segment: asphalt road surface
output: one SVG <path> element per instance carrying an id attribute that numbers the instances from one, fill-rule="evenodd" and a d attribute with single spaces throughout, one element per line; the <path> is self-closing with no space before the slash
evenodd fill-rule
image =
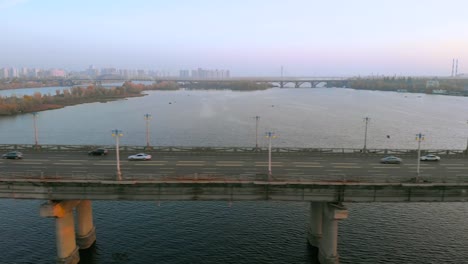
<path id="1" fill-rule="evenodd" d="M 416 177 L 420 180 L 425 180 L 431 182 L 468 182 L 468 156 L 442 156 L 441 161 L 433 162 L 421 161 L 419 177 L 417 173 L 417 158 L 412 156 L 402 156 L 403 164 L 381 164 L 380 159 L 384 156 L 376 155 L 367 156 L 358 154 L 330 155 L 305 155 L 282 153 L 272 153 L 272 175 L 269 179 L 277 181 L 340 181 L 379 182 L 404 182 Z M 206 152 L 201 153 L 149 152 L 153 157 L 151 161 L 128 161 L 127 156 L 137 153 L 120 152 L 120 167 L 124 179 L 128 180 L 209 179 L 266 180 L 268 173 L 268 158 L 267 153 L 228 153 Z M 0 178 L 10 178 L 14 177 L 29 178 L 41 177 L 65 179 L 115 179 L 117 165 L 115 152 L 111 152 L 106 156 L 91 156 L 81 152 L 51 151 L 24 153 L 24 160 L 0 160 Z"/>

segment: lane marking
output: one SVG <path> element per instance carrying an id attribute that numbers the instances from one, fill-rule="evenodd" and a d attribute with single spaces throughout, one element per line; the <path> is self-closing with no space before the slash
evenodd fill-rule
<path id="1" fill-rule="evenodd" d="M 339 168 L 354 169 L 358 169 L 363 167 L 357 166 L 333 166 L 333 168 Z"/>
<path id="2" fill-rule="evenodd" d="M 295 165 L 295 167 L 302 168 L 321 168 L 324 166 L 318 165 Z"/>
<path id="3" fill-rule="evenodd" d="M 268 164 L 256 164 L 255 167 L 268 167 Z M 272 164 L 271 167 L 283 167 L 283 165 L 277 164 Z"/>
<path id="4" fill-rule="evenodd" d="M 19 164 L 23 165 L 45 165 L 41 162 L 16 162 L 18 163 L 14 162 L 16 163 L 7 163 L 10 164 L 21 165 Z"/>
<path id="5" fill-rule="evenodd" d="M 61 162 L 84 162 L 88 160 L 86 160 L 58 160 Z"/>
<path id="6" fill-rule="evenodd" d="M 51 163 L 54 165 L 75 165 L 78 166 L 83 164 L 80 163 Z"/>
<path id="7" fill-rule="evenodd" d="M 150 163 L 146 163 L 144 164 L 133 164 L 136 166 L 163 166 L 166 164 L 159 164 L 155 163 L 151 164 Z"/>
<path id="8" fill-rule="evenodd" d="M 428 169 L 429 170 L 436 169 L 436 167 L 420 167 L 421 170 L 425 170 Z M 413 166 L 409 166 L 409 169 L 417 169 L 417 166 L 411 167 Z M 459 169 L 458 167 L 457 169 Z"/>
<path id="9" fill-rule="evenodd" d="M 186 167 L 193 166 L 204 166 L 204 164 L 199 164 L 195 163 L 191 164 L 187 164 L 181 163 L 183 164 L 178 163 L 174 165 L 177 166 L 188 166 Z"/>
<path id="10" fill-rule="evenodd" d="M 331 163 L 329 164 L 336 165 L 357 165 L 357 163 Z"/>
<path id="11" fill-rule="evenodd" d="M 241 164 L 217 164 L 214 166 L 221 167 L 241 167 L 245 165 Z"/>

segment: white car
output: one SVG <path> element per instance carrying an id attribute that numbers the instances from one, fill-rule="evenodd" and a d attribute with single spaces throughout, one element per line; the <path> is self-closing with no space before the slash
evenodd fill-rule
<path id="1" fill-rule="evenodd" d="M 139 153 L 137 154 L 128 156 L 128 160 L 151 160 L 152 156 L 148 154 L 143 153 Z"/>
<path id="2" fill-rule="evenodd" d="M 424 161 L 439 161 L 440 159 L 440 157 L 432 154 L 428 154 L 419 158 L 421 159 L 419 160 Z"/>

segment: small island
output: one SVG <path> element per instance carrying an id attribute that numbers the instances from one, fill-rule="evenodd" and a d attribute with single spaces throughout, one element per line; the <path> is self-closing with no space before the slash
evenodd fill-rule
<path id="1" fill-rule="evenodd" d="M 25 95 L 21 97 L 14 96 L 6 97 L 0 97 L 0 116 L 6 116 L 41 111 L 62 108 L 66 106 L 96 102 L 106 102 L 131 97 L 144 96 L 143 91 L 148 90 L 176 90 L 180 87 L 174 82 L 162 82 L 149 85 L 137 84 L 130 82 L 125 82 L 122 86 L 107 88 L 92 85 L 85 87 L 78 86 L 63 90 L 64 91 L 56 90 L 56 94 L 42 94 L 38 91 L 32 95 Z"/>

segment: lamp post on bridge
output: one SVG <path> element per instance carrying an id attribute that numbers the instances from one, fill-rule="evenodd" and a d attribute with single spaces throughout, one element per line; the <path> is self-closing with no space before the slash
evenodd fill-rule
<path id="1" fill-rule="evenodd" d="M 35 147 L 37 150 L 39 146 L 38 145 L 38 140 L 37 123 L 37 117 L 38 113 L 36 112 L 34 112 L 32 113 L 33 117 L 34 134 L 35 142 Z"/>
<path id="2" fill-rule="evenodd" d="M 122 180 L 122 177 L 120 167 L 119 150 L 119 137 L 123 136 L 122 131 L 117 129 L 113 129 L 115 130 L 112 130 L 112 136 L 116 138 L 116 152 L 117 170 L 117 180 Z"/>
<path id="3" fill-rule="evenodd" d="M 420 168 L 420 149 L 421 141 L 425 140 L 424 139 L 424 135 L 420 133 L 419 133 L 417 134 L 416 135 L 416 139 L 418 142 L 418 149 L 417 166 L 417 171 L 416 182 L 420 181 L 419 180 Z"/>
<path id="4" fill-rule="evenodd" d="M 363 152 L 364 154 L 367 150 L 367 136 L 368 124 L 370 120 L 370 118 L 369 117 L 365 117 L 363 120 L 365 121 L 365 128 L 364 143 Z"/>
<path id="5" fill-rule="evenodd" d="M 271 162 L 271 145 L 272 147 L 271 140 L 272 138 L 276 138 L 275 134 L 272 132 L 266 132 L 265 135 L 266 135 L 265 137 L 269 139 L 268 156 L 268 180 L 269 182 L 272 175 Z"/>
<path id="6" fill-rule="evenodd" d="M 258 147 L 258 128 L 260 116 L 256 116 L 254 117 L 256 120 L 256 130 L 255 134 L 256 138 L 256 143 L 255 147 L 257 151 Z"/>
<path id="7" fill-rule="evenodd" d="M 149 136 L 149 121 L 152 117 L 150 113 L 149 115 L 148 113 L 144 115 L 144 117 L 146 121 L 146 148 L 150 149 Z"/>
<path id="8" fill-rule="evenodd" d="M 468 156 L 468 137 L 467 139 L 467 144 L 466 149 L 466 153 Z M 467 123 L 468 125 L 468 121 L 467 119 Z"/>

